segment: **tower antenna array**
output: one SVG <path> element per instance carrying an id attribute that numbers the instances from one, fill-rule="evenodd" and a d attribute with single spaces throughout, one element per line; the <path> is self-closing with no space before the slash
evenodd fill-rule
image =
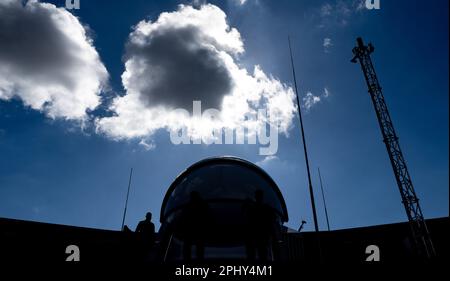
<path id="1" fill-rule="evenodd" d="M 430 258 L 435 256 L 435 250 L 430 236 L 419 204 L 419 200 L 415 192 L 412 181 L 407 168 L 391 118 L 372 62 L 370 54 L 374 52 L 374 46 L 370 43 L 365 47 L 362 38 L 357 38 L 357 46 L 353 48 L 354 58 L 350 61 L 356 64 L 359 60 L 375 110 L 383 138 L 390 160 L 401 196 L 411 228 L 413 241 L 419 256 Z"/>

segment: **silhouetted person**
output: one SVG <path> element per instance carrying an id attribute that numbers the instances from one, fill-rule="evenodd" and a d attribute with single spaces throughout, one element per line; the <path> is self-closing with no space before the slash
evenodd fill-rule
<path id="1" fill-rule="evenodd" d="M 187 204 L 184 209 L 183 226 L 184 224 L 184 234 L 183 255 L 185 260 L 190 260 L 192 256 L 191 255 L 191 249 L 194 244 L 196 247 L 196 255 L 197 259 L 204 259 L 204 246 L 205 234 L 207 230 L 209 210 L 207 203 L 203 200 L 198 192 L 194 191 L 190 193 L 190 198 Z"/>
<path id="2" fill-rule="evenodd" d="M 274 223 L 273 212 L 270 207 L 263 203 L 263 191 L 258 189 L 255 193 L 255 202 L 247 201 L 245 204 L 245 210 L 247 222 L 246 231 L 246 246 L 247 258 L 250 260 L 255 260 L 257 254 L 260 261 L 266 261 L 268 257 L 268 248 L 273 232 L 273 225 Z"/>
<path id="3" fill-rule="evenodd" d="M 135 232 L 140 234 L 143 240 L 149 244 L 152 244 L 154 240 L 155 231 L 155 227 L 153 223 L 151 222 L 152 218 L 152 214 L 151 212 L 147 212 L 146 217 L 146 219 L 139 222 L 136 228 Z"/>

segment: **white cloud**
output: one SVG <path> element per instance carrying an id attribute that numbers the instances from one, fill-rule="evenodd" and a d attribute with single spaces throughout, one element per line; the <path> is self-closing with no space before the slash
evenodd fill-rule
<path id="1" fill-rule="evenodd" d="M 307 92 L 305 96 L 302 99 L 302 109 L 303 107 L 306 111 L 307 112 L 313 107 L 326 99 L 331 95 L 331 93 L 328 87 L 324 87 L 323 92 L 322 94 L 317 96 L 315 95 L 311 92 Z"/>
<path id="2" fill-rule="evenodd" d="M 298 163 L 291 162 L 287 160 L 282 159 L 277 156 L 269 155 L 271 156 L 267 156 L 261 160 L 256 162 L 256 166 L 257 165 L 271 174 L 270 175 L 278 178 L 282 178 L 289 174 L 296 173 L 297 173 L 299 168 L 297 164 Z"/>
<path id="3" fill-rule="evenodd" d="M 1 0 L 0 5 L 0 99 L 7 100 L 17 97 L 21 99 L 25 105 L 43 112 L 51 118 L 62 118 L 76 120 L 84 120 L 87 116 L 86 112 L 95 109 L 100 103 L 99 93 L 106 84 L 108 76 L 107 72 L 83 27 L 79 20 L 66 10 L 47 3 L 41 3 L 35 0 L 31 0 L 23 4 L 21 0 Z"/>
<path id="4" fill-rule="evenodd" d="M 321 98 L 318 96 L 313 95 L 313 93 L 309 92 L 307 92 L 306 96 L 302 98 L 303 103 L 302 106 L 308 111 L 315 105 L 321 101 Z"/>
<path id="5" fill-rule="evenodd" d="M 215 129 L 225 128 L 234 129 L 244 126 L 256 128 L 265 125 L 260 121 L 244 120 L 247 113 L 256 114 L 259 108 L 265 108 L 270 112 L 276 125 L 282 133 L 287 133 L 291 126 L 295 111 L 293 90 L 272 76 L 265 74 L 259 66 L 255 66 L 251 73 L 239 65 L 239 56 L 244 53 L 244 45 L 238 30 L 229 26 L 226 20 L 226 15 L 219 7 L 208 4 L 196 9 L 190 6 L 180 5 L 177 11 L 162 13 L 156 21 L 141 21 L 135 27 L 129 38 L 125 60 L 125 72 L 121 75 L 126 94 L 113 100 L 110 109 L 115 115 L 110 117 L 96 119 L 97 130 L 114 139 L 150 138 L 159 128 L 171 131 L 186 127 L 190 136 L 201 137 Z M 172 109 L 183 108 L 191 112 L 193 100 L 201 100 L 203 111 L 207 107 L 217 107 L 220 111 L 220 118 L 214 122 L 184 115 Z"/>
<path id="6" fill-rule="evenodd" d="M 330 51 L 330 49 L 333 45 L 331 38 L 324 38 L 323 43 L 324 52 L 327 53 L 331 52 Z"/>
<path id="7" fill-rule="evenodd" d="M 356 13 L 362 12 L 365 5 L 365 0 L 330 0 L 319 7 L 318 13 L 320 16 L 320 22 L 319 27 L 324 28 L 339 26 L 347 26 L 350 21 L 352 16 Z"/>
<path id="8" fill-rule="evenodd" d="M 267 156 L 263 159 L 259 161 L 256 162 L 256 166 L 257 165 L 263 168 L 267 168 L 270 164 L 276 162 L 278 160 L 279 162 L 279 157 L 274 155 L 270 155 L 268 156 Z"/>
<path id="9" fill-rule="evenodd" d="M 330 3 L 326 3 L 322 5 L 320 9 L 321 15 L 321 16 L 325 17 L 331 15 L 332 9 L 333 11 L 333 7 Z"/>
<path id="10" fill-rule="evenodd" d="M 329 91 L 328 87 L 325 87 L 324 90 L 323 95 L 322 93 L 323 98 L 328 98 L 331 94 L 330 89 Z"/>
<path id="11" fill-rule="evenodd" d="M 146 140 L 142 139 L 141 139 L 139 143 L 139 145 L 143 146 L 146 151 L 148 151 L 152 150 L 156 148 L 156 145 L 152 142 L 147 142 Z"/>

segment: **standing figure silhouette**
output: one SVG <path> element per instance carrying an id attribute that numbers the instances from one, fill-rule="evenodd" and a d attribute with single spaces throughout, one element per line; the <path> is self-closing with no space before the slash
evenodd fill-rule
<path id="1" fill-rule="evenodd" d="M 269 206 L 263 203 L 264 194 L 262 190 L 257 190 L 255 193 L 255 201 L 248 200 L 245 204 L 245 209 L 247 224 L 245 232 L 246 248 L 247 256 L 248 260 L 252 261 L 256 260 L 256 255 L 260 261 L 267 261 L 268 257 L 268 249 L 273 232 L 273 213 Z"/>
<path id="2" fill-rule="evenodd" d="M 190 194 L 190 198 L 187 204 L 184 209 L 184 233 L 183 256 L 185 260 L 189 260 L 193 257 L 191 252 L 193 244 L 196 248 L 196 255 L 197 259 L 202 260 L 204 257 L 204 253 L 205 241 L 208 222 L 209 207 L 205 201 L 201 197 L 199 193 L 193 190 Z"/>

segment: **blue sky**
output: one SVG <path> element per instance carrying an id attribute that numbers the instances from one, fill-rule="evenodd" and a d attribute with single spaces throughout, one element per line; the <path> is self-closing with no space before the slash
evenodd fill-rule
<path id="1" fill-rule="evenodd" d="M 381 10 L 358 9 L 355 1 L 280 1 L 248 0 L 241 6 L 238 1 L 210 1 L 226 13 L 228 25 L 239 30 L 246 52 L 239 55 L 239 64 L 250 71 L 256 65 L 283 83 L 293 85 L 286 36 L 291 35 L 301 98 L 309 93 L 322 99 L 303 113 L 320 227 L 325 230 L 326 225 L 320 193 L 317 167 L 321 168 L 332 230 L 405 221 L 406 217 L 360 66 L 350 63 L 356 37 L 360 36 L 376 45 L 372 57 L 424 214 L 427 218 L 448 216 L 449 206 L 449 129 L 448 0 L 422 1 L 381 1 Z M 176 176 L 191 164 L 206 157 L 221 155 L 232 155 L 244 158 L 262 166 L 277 182 L 285 198 L 290 218 L 287 225 L 296 229 L 303 218 L 307 221 L 306 231 L 313 228 L 306 174 L 297 118 L 293 119 L 287 136 L 280 135 L 277 156 L 266 158 L 258 154 L 258 145 L 172 145 L 167 131 L 159 130 L 146 139 L 156 146 L 150 150 L 139 144 L 140 139 L 117 140 L 96 131 L 90 120 L 81 128 L 79 122 L 50 117 L 41 111 L 25 106 L 20 98 L 0 99 L 0 216 L 4 217 L 107 229 L 120 229 L 130 167 L 134 169 L 126 223 L 134 228 L 147 211 L 152 211 L 156 222 L 165 191 Z M 174 12 L 180 3 L 189 5 L 189 1 L 81 1 L 81 10 L 70 10 L 89 30 L 99 56 L 109 74 L 109 90 L 101 94 L 106 101 L 125 93 L 121 79 L 124 68 L 125 44 L 133 26 L 145 19 L 156 21 L 161 12 Z M 103 102 L 90 117 L 109 115 Z M 66 1 L 47 1 L 61 7 Z M 323 46 L 325 41 L 332 43 L 327 47 Z M 330 94 L 324 97 L 325 87 Z"/>

